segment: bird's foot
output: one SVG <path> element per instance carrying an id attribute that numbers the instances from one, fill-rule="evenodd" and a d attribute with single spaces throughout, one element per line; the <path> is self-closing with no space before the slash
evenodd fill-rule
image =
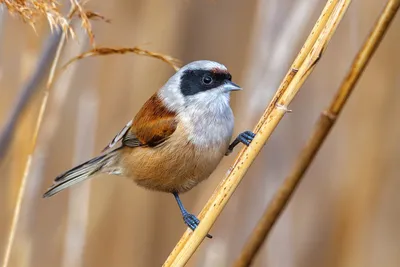
<path id="1" fill-rule="evenodd" d="M 249 146 L 253 139 L 254 139 L 255 135 L 252 131 L 245 131 L 241 133 L 238 136 L 232 143 L 228 148 L 228 150 L 226 153 L 226 155 L 228 155 L 233 151 L 234 147 L 240 143 L 242 143 L 247 146 Z"/>
<path id="2" fill-rule="evenodd" d="M 249 131 L 246 131 L 238 135 L 238 137 L 239 141 L 246 145 L 247 146 L 249 146 L 253 139 L 254 139 L 255 135 L 253 132 Z"/>
<path id="3" fill-rule="evenodd" d="M 186 225 L 193 231 L 195 230 L 198 225 L 199 225 L 200 221 L 195 215 L 189 213 L 185 213 L 183 216 L 183 219 Z M 208 234 L 207 235 L 208 238 L 212 238 L 212 235 Z"/>

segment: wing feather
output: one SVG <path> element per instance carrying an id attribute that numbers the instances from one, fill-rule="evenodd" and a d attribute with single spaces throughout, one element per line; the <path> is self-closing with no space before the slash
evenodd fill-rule
<path id="1" fill-rule="evenodd" d="M 134 120 L 130 120 L 122 129 L 112 140 L 102 151 L 103 152 L 104 152 L 112 147 L 122 139 L 130 129 L 132 125 L 133 121 Z"/>
<path id="2" fill-rule="evenodd" d="M 175 132 L 177 125 L 176 117 L 176 113 L 170 110 L 164 106 L 162 102 L 159 98 L 157 94 L 154 94 L 143 106 L 135 117 L 131 128 L 129 132 L 126 136 L 127 140 L 132 138 L 130 136 L 134 135 L 138 139 L 141 144 L 148 146 L 154 146 L 158 145 L 163 142 L 171 135 Z"/>
<path id="3" fill-rule="evenodd" d="M 121 140 L 123 146 L 134 147 L 145 146 L 154 147 L 164 142 L 176 130 L 177 124 L 175 117 L 176 113 L 171 111 L 163 105 L 157 94 L 154 94 L 143 106 L 134 119 L 128 122 L 123 128 L 102 151 L 103 152 L 112 147 Z"/>

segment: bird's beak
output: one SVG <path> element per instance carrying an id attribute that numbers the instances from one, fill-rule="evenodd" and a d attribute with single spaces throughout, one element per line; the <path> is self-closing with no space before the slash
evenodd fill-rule
<path id="1" fill-rule="evenodd" d="M 235 91 L 242 90 L 242 88 L 236 84 L 231 81 L 227 80 L 229 81 L 226 81 L 224 85 L 223 86 L 223 87 L 226 92 Z"/>

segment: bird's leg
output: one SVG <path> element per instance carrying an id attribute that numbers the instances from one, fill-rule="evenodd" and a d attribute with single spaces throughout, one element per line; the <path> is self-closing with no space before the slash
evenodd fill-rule
<path id="1" fill-rule="evenodd" d="M 233 151 L 234 147 L 241 143 L 246 144 L 244 145 L 249 146 L 255 136 L 256 135 L 252 132 L 250 131 L 247 131 L 240 133 L 237 137 L 230 145 L 228 148 L 228 150 L 225 155 L 228 155 Z"/>
<path id="2" fill-rule="evenodd" d="M 194 231 L 200 222 L 198 218 L 194 215 L 189 213 L 184 207 L 182 203 L 178 194 L 179 193 L 173 193 L 174 196 L 176 200 L 182 214 L 183 218 L 184 221 L 187 226 Z M 209 234 L 207 234 L 208 239 L 213 237 Z"/>

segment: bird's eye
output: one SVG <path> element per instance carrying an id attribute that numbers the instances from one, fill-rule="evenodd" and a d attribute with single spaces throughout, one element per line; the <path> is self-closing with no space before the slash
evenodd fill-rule
<path id="1" fill-rule="evenodd" d="M 210 85 L 213 81 L 212 77 L 211 77 L 207 75 L 202 78 L 202 82 L 207 85 Z"/>

